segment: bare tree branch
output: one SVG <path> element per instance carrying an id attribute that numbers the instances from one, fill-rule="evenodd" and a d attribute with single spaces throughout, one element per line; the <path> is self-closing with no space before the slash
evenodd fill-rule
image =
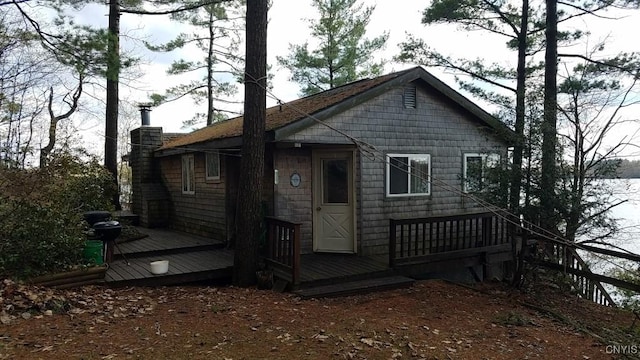
<path id="1" fill-rule="evenodd" d="M 596 17 L 604 19 L 613 20 L 617 19 L 616 18 L 608 17 L 597 14 L 596 13 L 596 12 L 605 8 L 609 6 L 609 4 L 605 5 L 603 5 L 592 10 L 581 7 L 574 4 L 562 1 L 558 1 L 559 6 L 560 5 L 564 5 L 580 11 L 583 13 L 575 14 L 561 20 L 565 21 L 576 16 L 581 16 L 585 14 L 589 14 Z"/>
<path id="2" fill-rule="evenodd" d="M 0 6 L 4 6 L 7 5 L 23 3 L 30 1 L 28 0 L 14 0 L 12 1 L 6 1 L 0 2 Z"/>
<path id="3" fill-rule="evenodd" d="M 79 72 L 79 82 L 77 87 L 71 96 L 70 108 L 64 113 L 60 115 L 55 115 L 53 108 L 53 101 L 54 91 L 52 86 L 49 88 L 48 111 L 50 119 L 49 130 L 49 136 L 48 143 L 45 147 L 41 148 L 40 159 L 40 168 L 47 164 L 49 155 L 55 146 L 56 140 L 57 126 L 60 121 L 68 118 L 77 110 L 80 98 L 83 91 L 83 84 L 85 76 L 83 72 Z"/>
<path id="4" fill-rule="evenodd" d="M 230 2 L 234 0 L 213 0 L 179 8 L 163 11 L 148 11 L 144 10 L 132 9 L 121 8 L 119 12 L 123 13 L 141 15 L 168 15 L 197 9 L 206 6 L 218 4 L 226 2 Z"/>
<path id="5" fill-rule="evenodd" d="M 593 59 L 587 56 L 580 54 L 558 53 L 558 57 L 575 58 L 582 59 L 590 63 L 611 68 L 616 69 L 629 74 L 633 75 L 634 77 L 638 77 L 639 75 L 637 70 L 632 69 L 614 64 L 605 62 L 599 60 Z"/>

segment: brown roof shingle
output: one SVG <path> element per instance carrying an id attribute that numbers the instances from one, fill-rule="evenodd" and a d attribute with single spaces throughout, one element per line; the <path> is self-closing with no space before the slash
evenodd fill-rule
<path id="1" fill-rule="evenodd" d="M 337 104 L 347 99 L 395 78 L 406 72 L 406 70 L 371 79 L 362 80 L 316 94 L 266 109 L 266 116 L 265 130 L 269 131 L 277 129 Z M 220 139 L 242 136 L 243 117 L 241 116 L 211 125 L 165 142 L 159 150 L 165 150 Z"/>
<path id="2" fill-rule="evenodd" d="M 507 142 L 513 141 L 513 131 L 500 121 L 482 109 L 462 95 L 420 67 L 417 67 L 374 78 L 359 81 L 266 109 L 265 131 L 277 133 L 280 129 L 299 121 L 301 126 L 306 126 L 303 119 L 308 119 L 310 115 L 319 116 L 331 116 L 332 111 L 340 111 L 338 105 L 347 101 L 364 101 L 389 87 L 397 86 L 420 79 L 428 86 L 468 111 L 478 121 L 492 128 Z M 167 141 L 157 150 L 170 150 L 189 151 L 188 146 L 215 140 L 230 139 L 237 139 L 242 135 L 243 127 L 243 116 L 220 122 Z"/>

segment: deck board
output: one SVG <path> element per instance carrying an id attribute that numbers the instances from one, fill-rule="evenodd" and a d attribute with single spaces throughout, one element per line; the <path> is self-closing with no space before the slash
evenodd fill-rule
<path id="1" fill-rule="evenodd" d="M 159 256 L 155 255 L 139 257 L 129 260 L 129 266 L 125 260 L 117 260 L 112 262 L 105 277 L 106 284 L 119 285 L 129 285 L 137 283 L 144 284 L 152 284 L 156 282 L 169 285 L 174 277 L 177 282 L 194 281 L 217 277 L 216 273 L 223 274 L 228 274 L 233 265 L 233 251 L 226 249 L 211 249 L 188 253 L 166 254 Z M 160 275 L 155 275 L 150 272 L 149 263 L 160 259 L 169 261 L 169 269 L 168 273 Z"/>
<path id="2" fill-rule="evenodd" d="M 411 286 L 415 281 L 414 279 L 402 276 L 388 276 L 386 277 L 362 280 L 339 283 L 298 290 L 294 292 L 303 298 L 316 298 L 340 296 L 351 295 L 383 290 L 387 290 Z"/>
<path id="3" fill-rule="evenodd" d="M 171 251 L 176 251 L 182 249 L 209 247 L 223 247 L 224 243 L 216 240 L 195 235 L 164 229 L 159 229 L 143 228 L 137 227 L 138 231 L 149 236 L 136 240 L 119 243 L 114 250 L 114 255 L 119 255 L 123 253 L 130 256 L 139 256 L 145 253 L 153 253 Z"/>
<path id="4" fill-rule="evenodd" d="M 197 281 L 222 277 L 230 277 L 233 260 L 233 251 L 222 248 L 224 244 L 218 241 L 190 234 L 164 229 L 137 228 L 140 232 L 149 236 L 140 239 L 119 243 L 114 250 L 114 259 L 110 264 L 105 276 L 105 281 L 108 285 L 115 286 L 142 285 L 166 285 Z M 159 260 L 169 260 L 169 270 L 167 274 L 155 275 L 150 272 L 150 262 Z"/>
<path id="5" fill-rule="evenodd" d="M 350 254 L 346 255 L 342 254 L 306 254 L 301 257 L 301 283 L 351 277 L 356 276 L 364 276 L 371 274 L 390 271 L 390 268 L 384 263 L 371 258 L 354 255 Z"/>

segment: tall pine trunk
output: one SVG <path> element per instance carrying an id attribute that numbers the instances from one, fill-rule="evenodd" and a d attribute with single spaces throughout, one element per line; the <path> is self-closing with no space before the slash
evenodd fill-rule
<path id="1" fill-rule="evenodd" d="M 120 10 L 118 0 L 109 0 L 108 40 L 106 98 L 105 131 L 105 167 L 112 175 L 117 189 L 117 178 L 118 165 L 117 152 L 118 124 L 119 89 L 118 85 L 119 79 L 120 64 L 119 49 L 119 32 Z M 112 202 L 117 209 L 120 210 L 119 191 L 114 196 Z"/>
<path id="2" fill-rule="evenodd" d="M 554 230 L 556 223 L 555 210 L 556 166 L 557 120 L 557 9 L 557 0 L 546 0 L 546 32 L 545 75 L 544 104 L 544 117 L 542 125 L 542 133 L 543 137 L 542 148 L 541 179 L 541 192 L 540 196 L 541 204 L 541 223 L 544 228 L 550 231 Z"/>
<path id="3" fill-rule="evenodd" d="M 261 211 L 262 181 L 264 174 L 264 162 L 265 142 L 264 137 L 266 113 L 266 60 L 267 38 L 267 1 L 261 0 L 247 0 L 246 27 L 246 57 L 244 111 L 243 140 L 238 202 L 237 237 L 235 248 L 233 283 L 237 286 L 249 286 L 255 284 L 258 258 L 258 243 L 262 230 L 261 225 L 263 220 Z"/>
<path id="4" fill-rule="evenodd" d="M 209 17 L 208 22 L 209 40 L 207 46 L 207 50 L 208 54 L 206 62 L 207 62 L 207 119 L 206 121 L 207 125 L 213 124 L 214 118 L 214 96 L 213 92 L 214 80 L 214 46 L 215 46 L 214 42 L 215 37 L 213 24 L 214 20 L 213 6 L 207 8 L 208 13 Z"/>
<path id="5" fill-rule="evenodd" d="M 528 33 L 529 11 L 529 0 L 523 0 L 520 26 L 518 36 L 517 84 L 516 85 L 516 106 L 515 131 L 516 135 L 513 153 L 513 158 L 510 189 L 509 208 L 512 215 L 520 215 L 520 199 L 522 179 L 522 165 L 525 137 L 524 139 L 525 116 L 526 78 L 527 37 Z M 524 263 L 522 255 L 519 251 L 517 242 L 512 238 L 512 253 L 514 261 L 513 276 L 514 283 L 519 284 L 521 280 Z M 511 234 L 515 234 L 515 226 L 511 226 Z"/>

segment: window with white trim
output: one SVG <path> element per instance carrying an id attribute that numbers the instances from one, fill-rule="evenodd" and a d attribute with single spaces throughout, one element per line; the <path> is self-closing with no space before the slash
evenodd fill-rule
<path id="1" fill-rule="evenodd" d="M 421 196 L 430 195 L 430 180 L 431 172 L 430 155 L 426 154 L 388 154 L 386 158 L 386 196 L 391 197 L 416 196 Z"/>
<path id="2" fill-rule="evenodd" d="M 466 193 L 481 192 L 486 186 L 487 174 L 490 169 L 494 169 L 498 167 L 500 162 L 500 156 L 497 154 L 469 153 L 463 155 L 463 191 Z"/>
<path id="3" fill-rule="evenodd" d="M 220 157 L 218 152 L 210 152 L 212 153 L 207 152 L 205 157 L 206 165 L 206 180 L 220 180 Z"/>
<path id="4" fill-rule="evenodd" d="M 195 166 L 194 157 L 193 153 L 188 155 L 182 155 L 182 194 L 195 194 Z"/>

